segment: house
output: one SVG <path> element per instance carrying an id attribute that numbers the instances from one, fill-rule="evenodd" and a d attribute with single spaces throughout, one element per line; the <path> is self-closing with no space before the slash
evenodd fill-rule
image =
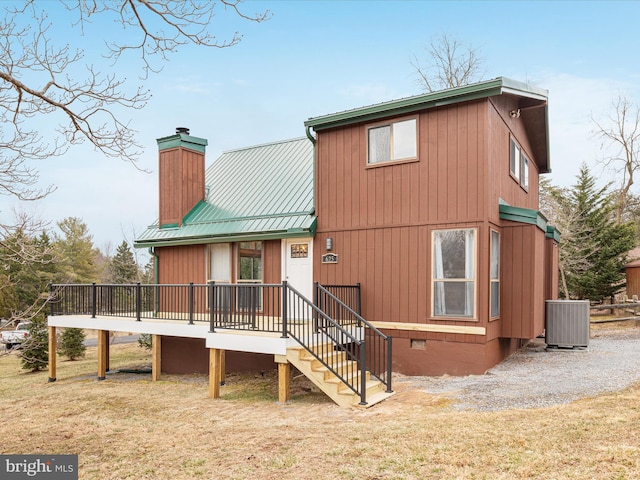
<path id="1" fill-rule="evenodd" d="M 154 368 L 159 372 L 209 371 L 212 390 L 225 371 L 279 368 L 281 388 L 286 390 L 290 363 L 311 378 L 320 369 L 328 369 L 315 384 L 336 381 L 357 394 L 361 405 L 381 390 L 368 382 L 381 381 L 385 393 L 391 393 L 391 371 L 412 375 L 481 374 L 544 331 L 545 300 L 557 298 L 558 233 L 538 211 L 538 175 L 550 172 L 547 91 L 504 78 L 312 118 L 305 122 L 308 137 L 225 152 L 205 170 L 206 141 L 181 128 L 174 135 L 159 139 L 159 218 L 136 239 L 136 247 L 148 248 L 156 264 L 156 285 L 131 287 L 128 291 L 86 286 L 87 307 L 83 310 L 62 291 L 49 327 L 76 326 L 99 321 L 100 329 L 147 332 L 154 335 Z M 92 320 L 78 320 L 77 315 L 90 313 Z M 189 320 L 179 326 L 165 321 Z M 109 353 L 102 355 L 103 372 Z M 299 362 L 307 354 L 310 363 Z"/>
<path id="2" fill-rule="evenodd" d="M 550 172 L 547 92 L 503 77 L 490 81 L 309 119 L 304 125 L 314 132 L 316 141 L 316 254 L 314 258 L 314 277 L 320 284 L 345 284 L 361 282 L 362 316 L 394 338 L 393 369 L 409 375 L 478 374 L 497 364 L 526 342 L 544 332 L 545 300 L 557 298 L 558 233 L 539 212 L 538 175 Z M 338 258 L 338 263 L 324 263 L 321 255 L 326 244 Z"/>

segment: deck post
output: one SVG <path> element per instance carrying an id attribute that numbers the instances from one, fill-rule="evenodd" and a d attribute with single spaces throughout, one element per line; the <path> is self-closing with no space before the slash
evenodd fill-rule
<path id="1" fill-rule="evenodd" d="M 209 315 L 210 328 L 209 331 L 211 333 L 215 333 L 215 326 L 214 328 L 215 321 L 216 303 L 215 286 L 215 281 L 208 281 L 208 293 Z"/>
<path id="2" fill-rule="evenodd" d="M 56 349 L 57 345 L 56 338 L 56 327 L 53 326 L 49 326 L 48 351 L 49 358 L 48 361 L 48 371 L 49 373 L 48 382 L 56 382 Z"/>
<path id="3" fill-rule="evenodd" d="M 367 382 L 366 375 L 367 371 L 366 366 L 366 341 L 367 340 L 363 339 L 360 344 L 360 391 L 360 400 L 359 405 L 367 405 L 366 396 L 366 388 Z"/>
<path id="4" fill-rule="evenodd" d="M 387 353 L 387 388 L 386 393 L 393 393 L 392 386 L 392 337 L 388 337 L 387 342 L 388 346 Z"/>
<path id="5" fill-rule="evenodd" d="M 95 282 L 93 282 L 92 285 L 92 295 L 91 314 L 91 318 L 96 318 L 97 308 L 97 287 Z"/>
<path id="6" fill-rule="evenodd" d="M 108 368 L 107 364 L 108 364 L 109 335 L 109 331 L 103 330 L 98 330 L 98 380 L 106 380 L 106 372 Z"/>
<path id="7" fill-rule="evenodd" d="M 282 333 L 281 338 L 288 338 L 287 331 L 288 333 L 288 284 L 286 280 L 282 280 L 282 303 L 281 308 L 282 312 Z"/>
<path id="8" fill-rule="evenodd" d="M 136 321 L 141 321 L 142 299 L 142 294 L 141 283 L 137 281 L 136 288 Z"/>
<path id="9" fill-rule="evenodd" d="M 189 325 L 193 325 L 194 323 L 194 283 L 190 281 L 188 294 L 189 302 Z"/>
<path id="10" fill-rule="evenodd" d="M 209 398 L 216 399 L 220 397 L 220 390 L 221 368 L 221 354 L 222 350 L 215 348 L 209 349 L 210 353 L 209 370 Z"/>
<path id="11" fill-rule="evenodd" d="M 225 385 L 226 379 L 226 350 L 221 350 L 220 357 L 220 386 Z"/>
<path id="12" fill-rule="evenodd" d="M 278 363 L 278 401 L 281 403 L 286 403 L 290 398 L 290 388 L 291 368 L 291 364 L 288 362 L 284 363 Z"/>
<path id="13" fill-rule="evenodd" d="M 152 381 L 159 381 L 161 376 L 161 336 L 154 334 L 152 336 Z"/>

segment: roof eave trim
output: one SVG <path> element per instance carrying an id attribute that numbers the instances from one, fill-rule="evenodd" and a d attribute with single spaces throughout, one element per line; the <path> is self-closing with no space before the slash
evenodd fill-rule
<path id="1" fill-rule="evenodd" d="M 492 80 L 410 97 L 337 113 L 311 118 L 304 123 L 307 128 L 312 127 L 315 131 L 342 126 L 355 123 L 371 121 L 390 116 L 405 114 L 417 111 L 468 101 L 476 100 L 504 94 L 509 94 L 543 101 L 547 101 L 548 91 L 530 85 L 503 77 L 500 77 Z"/>
<path id="2" fill-rule="evenodd" d="M 535 210 L 519 207 L 517 207 L 501 204 L 499 206 L 499 215 L 501 220 L 513 221 L 514 222 L 535 225 L 547 235 L 547 219 L 539 212 Z"/>
<path id="3" fill-rule="evenodd" d="M 138 241 L 134 242 L 134 248 L 141 248 L 175 246 L 195 245 L 202 244 L 227 243 L 245 241 L 254 241 L 271 240 L 288 238 L 315 237 L 315 222 L 308 228 L 297 228 L 293 229 L 267 232 L 255 232 L 240 234 L 235 234 L 212 236 L 202 236 L 186 238 L 168 239 Z"/>

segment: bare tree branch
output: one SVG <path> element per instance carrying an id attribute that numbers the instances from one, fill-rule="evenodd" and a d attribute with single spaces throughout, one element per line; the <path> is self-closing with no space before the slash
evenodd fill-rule
<path id="1" fill-rule="evenodd" d="M 3 8 L 5 15 L 0 20 L 0 195 L 12 195 L 21 200 L 41 199 L 53 190 L 53 186 L 37 189 L 38 172 L 28 161 L 47 159 L 65 154 L 70 146 L 88 142 L 107 157 L 120 158 L 135 163 L 142 150 L 129 121 L 123 119 L 126 111 L 144 108 L 151 94 L 143 87 L 133 86 L 117 73 L 104 74 L 96 65 L 87 64 L 84 50 L 75 50 L 63 41 L 54 42 L 51 37 L 51 23 L 45 10 L 53 4 L 27 0 L 20 6 L 9 5 Z M 271 16 L 268 11 L 252 15 L 243 14 L 238 0 L 203 1 L 147 0 L 92 1 L 82 0 L 60 0 L 72 16 L 77 15 L 72 26 L 78 27 L 83 34 L 91 31 L 87 26 L 95 20 L 110 17 L 128 33 L 115 38 L 133 38 L 133 42 L 121 41 L 106 42 L 105 56 L 115 64 L 125 52 L 136 52 L 141 56 L 143 78 L 160 70 L 163 62 L 185 44 L 221 48 L 236 45 L 242 37 L 236 32 L 228 39 L 219 41 L 212 31 L 213 27 L 221 27 L 213 19 L 220 9 L 248 21 L 262 22 Z"/>
<path id="2" fill-rule="evenodd" d="M 411 62 L 418 76 L 417 82 L 422 89 L 429 92 L 466 85 L 480 80 L 484 74 L 483 67 L 484 60 L 479 56 L 478 49 L 462 45 L 456 38 L 444 34 L 432 41 L 427 51 L 431 62 L 425 66 L 416 55 Z"/>
<path id="3" fill-rule="evenodd" d="M 615 173 L 621 175 L 618 190 L 618 203 L 616 211 L 616 220 L 620 223 L 631 206 L 630 201 L 630 191 L 634 181 L 634 176 L 640 167 L 640 107 L 636 106 L 630 98 L 620 93 L 612 102 L 613 113 L 609 116 L 605 122 L 600 122 L 591 117 L 596 127 L 595 136 L 601 139 L 603 143 L 601 148 L 614 147 L 614 152 L 606 156 L 601 160 L 605 167 L 610 168 Z"/>

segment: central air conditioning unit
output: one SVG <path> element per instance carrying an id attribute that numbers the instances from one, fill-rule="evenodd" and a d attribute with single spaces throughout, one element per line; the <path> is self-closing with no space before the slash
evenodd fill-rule
<path id="1" fill-rule="evenodd" d="M 545 338 L 547 346 L 568 348 L 579 347 L 588 347 L 590 334 L 590 302 L 587 300 L 546 300 L 546 315 Z"/>

